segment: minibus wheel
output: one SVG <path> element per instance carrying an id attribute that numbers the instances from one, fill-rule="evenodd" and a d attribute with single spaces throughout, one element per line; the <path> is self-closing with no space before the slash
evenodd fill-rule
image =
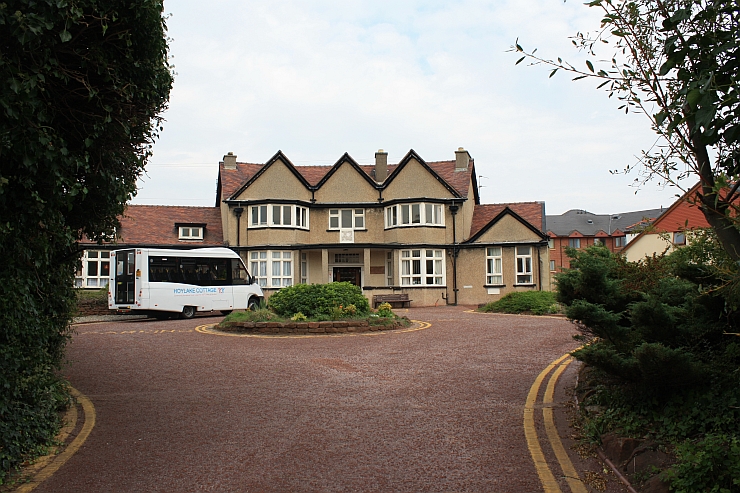
<path id="1" fill-rule="evenodd" d="M 251 311 L 255 311 L 259 309 L 259 301 L 255 298 L 253 297 L 249 299 L 248 305 L 248 309 Z"/>
<path id="2" fill-rule="evenodd" d="M 196 308 L 192 306 L 184 306 L 181 314 L 181 318 L 186 319 L 190 319 L 194 317 L 196 312 Z"/>

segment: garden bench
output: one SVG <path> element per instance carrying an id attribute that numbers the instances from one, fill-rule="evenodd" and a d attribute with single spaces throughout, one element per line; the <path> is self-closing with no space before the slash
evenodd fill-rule
<path id="1" fill-rule="evenodd" d="M 373 295 L 373 304 L 376 309 L 380 304 L 384 303 L 388 303 L 394 306 L 394 303 L 400 303 L 402 308 L 406 303 L 409 307 L 412 300 L 409 299 L 409 295 L 404 293 L 405 294 L 389 294 Z"/>

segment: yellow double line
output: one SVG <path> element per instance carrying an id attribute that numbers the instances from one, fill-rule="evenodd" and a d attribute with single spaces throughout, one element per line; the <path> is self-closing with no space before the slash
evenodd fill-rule
<path id="1" fill-rule="evenodd" d="M 92 402 L 83 394 L 74 388 L 70 388 L 72 396 L 81 404 L 83 412 L 83 424 L 78 434 L 59 454 L 53 453 L 39 459 L 33 468 L 29 471 L 33 476 L 24 484 L 16 489 L 14 493 L 27 493 L 33 490 L 52 475 L 78 451 L 90 434 L 95 425 L 96 415 Z M 64 442 L 69 435 L 75 428 L 78 417 L 76 404 L 73 404 L 65 416 L 65 425 L 56 438 L 60 442 Z"/>
<path id="2" fill-rule="evenodd" d="M 569 354 L 565 354 L 551 363 L 540 373 L 531 387 L 525 403 L 524 414 L 524 429 L 528 447 L 545 493 L 562 493 L 560 487 L 548 465 L 539 442 L 535 425 L 535 415 L 536 403 L 542 383 L 551 371 L 556 369 L 550 376 L 541 403 L 544 425 L 548 439 L 569 487 L 572 493 L 587 493 L 587 489 L 579 477 L 561 441 L 554 423 L 552 408 L 554 391 L 557 381 L 562 373 L 573 360 Z"/>

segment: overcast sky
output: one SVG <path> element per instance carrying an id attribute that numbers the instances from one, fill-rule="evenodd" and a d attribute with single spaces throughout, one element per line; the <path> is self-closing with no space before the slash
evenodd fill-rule
<path id="1" fill-rule="evenodd" d="M 379 147 L 389 152 L 389 163 L 396 163 L 412 148 L 426 161 L 452 160 L 457 147 L 465 147 L 475 159 L 482 203 L 545 201 L 548 215 L 576 208 L 600 214 L 670 206 L 678 190 L 650 184 L 638 191 L 630 185 L 638 175 L 613 175 L 608 171 L 634 164 L 642 149 L 649 148 L 656 139 L 644 115 L 625 115 L 593 81 L 576 81 L 561 73 L 550 79 L 546 67 L 515 66 L 518 55 L 506 52 L 518 37 L 521 45 L 547 57 L 560 56 L 581 67 L 584 59 L 573 47 L 568 36 L 599 28 L 599 12 L 577 1 L 545 0 L 478 1 L 321 1 L 166 0 L 165 7 L 176 75 L 166 122 L 133 204 L 214 205 L 218 162 L 231 150 L 241 162 L 263 163 L 281 149 L 294 164 L 334 164 L 346 151 L 360 164 L 371 164 Z"/>

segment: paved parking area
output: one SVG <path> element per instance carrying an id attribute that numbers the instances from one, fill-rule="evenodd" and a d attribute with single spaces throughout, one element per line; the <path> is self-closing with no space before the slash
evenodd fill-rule
<path id="1" fill-rule="evenodd" d="M 231 337 L 198 332 L 195 327 L 220 321 L 220 317 L 198 317 L 192 320 L 110 322 L 79 325 L 68 351 L 70 363 L 65 372 L 73 385 L 93 402 L 97 415 L 96 426 L 80 450 L 35 492 L 220 491 L 272 491 L 321 492 L 376 491 L 422 492 L 429 491 L 513 492 L 544 491 L 528 449 L 522 424 L 525 401 L 534 379 L 553 360 L 576 347 L 573 326 L 564 319 L 478 314 L 464 307 L 398 310 L 413 319 L 428 322 L 430 327 L 411 332 L 333 337 Z M 572 364 L 563 377 L 575 371 Z"/>

